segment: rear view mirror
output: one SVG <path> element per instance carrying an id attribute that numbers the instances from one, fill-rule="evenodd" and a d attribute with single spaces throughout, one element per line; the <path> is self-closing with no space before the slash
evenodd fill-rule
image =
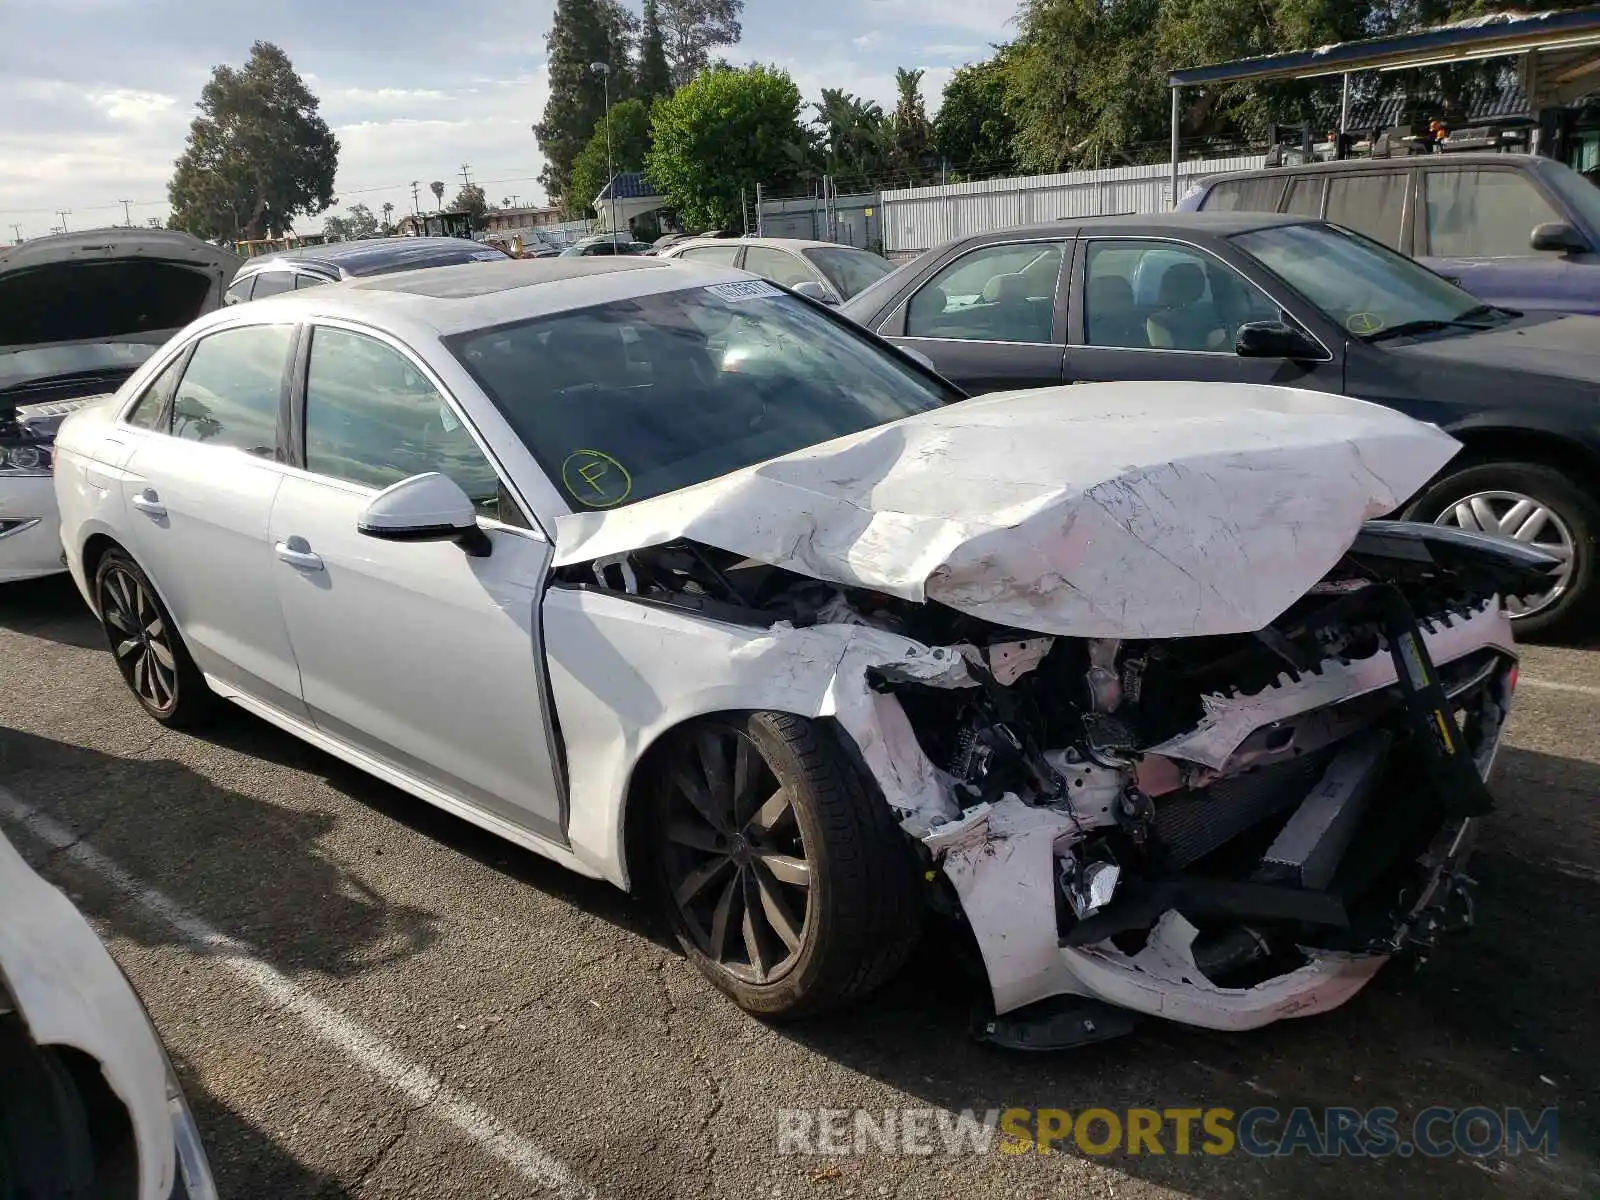
<path id="1" fill-rule="evenodd" d="M 1580 233 L 1569 224 L 1562 222 L 1547 222 L 1535 226 L 1530 236 L 1530 245 L 1533 250 L 1569 253 L 1586 253 L 1591 247 Z"/>
<path id="2" fill-rule="evenodd" d="M 795 284 L 792 289 L 796 294 L 827 305 L 837 305 L 838 302 L 825 286 L 819 282 L 807 280 Z"/>
<path id="3" fill-rule="evenodd" d="M 410 477 L 392 485 L 374 497 L 357 517 L 357 532 L 381 540 L 401 542 L 456 541 L 469 555 L 487 557 L 493 547 L 488 535 L 478 526 L 473 503 L 459 485 L 443 474 L 432 472 Z"/>
<path id="4" fill-rule="evenodd" d="M 1322 349 L 1301 331 L 1287 323 L 1275 321 L 1244 322 L 1237 330 L 1235 349 L 1237 356 L 1252 358 L 1281 358 L 1293 360 L 1314 359 L 1323 357 Z"/>

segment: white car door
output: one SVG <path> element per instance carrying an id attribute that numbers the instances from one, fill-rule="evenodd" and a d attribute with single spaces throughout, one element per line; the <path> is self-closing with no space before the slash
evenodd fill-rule
<path id="1" fill-rule="evenodd" d="M 560 794 L 553 765 L 537 611 L 551 552 L 543 536 L 529 527 L 461 417 L 417 359 L 387 340 L 335 324 L 313 326 L 304 387 L 303 470 L 286 468 L 270 519 L 276 586 L 297 660 L 309 717 L 322 732 L 453 797 L 543 838 L 565 842 Z M 357 533 L 358 516 L 379 489 L 428 470 L 446 473 L 474 498 L 493 547 L 488 557 L 473 557 L 451 542 L 396 543 Z"/>
<path id="2" fill-rule="evenodd" d="M 120 476 L 129 548 L 161 593 L 198 667 L 224 685 L 293 716 L 304 717 L 299 678 L 276 592 L 266 525 L 283 472 L 277 458 L 279 416 L 286 400 L 296 325 L 274 324 L 226 328 L 201 338 L 187 357 L 168 369 L 182 371 L 168 403 L 159 404 L 169 375 L 164 371 L 129 418 L 142 431 Z"/>

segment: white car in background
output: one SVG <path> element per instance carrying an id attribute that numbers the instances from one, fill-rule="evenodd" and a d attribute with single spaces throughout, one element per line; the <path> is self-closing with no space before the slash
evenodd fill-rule
<path id="1" fill-rule="evenodd" d="M 1372 404 L 1280 387 L 1173 383 L 1067 387 L 966 400 L 938 375 L 840 317 L 739 271 L 648 257 L 487 263 L 348 282 L 232 308 L 199 320 L 128 381 L 112 404 L 72 415 L 60 430 L 57 484 L 68 563 L 139 703 L 162 724 L 192 725 L 225 698 L 393 784 L 587 875 L 657 891 L 690 959 L 748 1011 L 794 1017 L 861 997 L 905 961 L 929 906 L 968 925 L 997 1010 L 1024 1028 L 1050 999 L 1079 1006 L 1078 1039 L 1120 1032 L 1130 1012 L 1230 1030 L 1335 1007 L 1389 959 L 1470 916 L 1464 865 L 1512 694 L 1516 651 L 1498 596 L 1556 565 L 1538 551 L 1444 528 L 1377 522 L 1458 450 L 1441 431 Z"/>
<path id="2" fill-rule="evenodd" d="M 660 257 L 708 265 L 739 268 L 829 305 L 840 305 L 892 271 L 895 265 L 870 251 L 836 243 L 796 239 L 750 237 L 734 239 L 708 237 L 680 241 L 658 252 Z"/>
<path id="3" fill-rule="evenodd" d="M 0 252 L 0 584 L 64 572 L 51 476 L 53 432 L 66 412 L 105 399 L 176 331 L 200 315 L 221 305 L 225 288 L 241 262 L 237 256 L 182 233 L 146 228 L 90 230 L 28 241 Z"/>
<path id="4" fill-rule="evenodd" d="M 10 1197 L 136 1197 L 140 1200 L 215 1200 L 216 1191 L 195 1121 L 157 1033 L 131 985 L 85 919 L 62 893 L 38 876 L 4 837 L 0 837 L 0 1194 Z"/>

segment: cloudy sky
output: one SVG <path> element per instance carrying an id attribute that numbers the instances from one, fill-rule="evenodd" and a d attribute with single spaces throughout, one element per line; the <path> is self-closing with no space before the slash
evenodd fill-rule
<path id="1" fill-rule="evenodd" d="M 195 101 L 214 64 L 242 65 L 255 38 L 278 42 L 307 79 L 342 144 L 337 190 L 341 202 L 410 209 L 409 180 L 459 182 L 463 162 L 492 199 L 536 200 L 541 157 L 528 126 L 542 113 L 547 94 L 544 44 L 554 0 L 468 0 L 464 3 L 360 0 L 210 0 L 52 0 L 47 4 L 7 4 L 0 67 L 0 240 L 46 234 L 66 208 L 69 229 L 121 222 L 126 198 L 136 221 L 166 215 L 165 191 L 173 160 L 181 152 Z M 746 0 L 744 41 L 728 58 L 778 63 L 791 73 L 809 102 L 826 86 L 839 86 L 892 107 L 896 66 L 924 67 L 930 113 L 953 69 L 986 56 L 988 44 L 1011 37 L 1014 0 Z"/>

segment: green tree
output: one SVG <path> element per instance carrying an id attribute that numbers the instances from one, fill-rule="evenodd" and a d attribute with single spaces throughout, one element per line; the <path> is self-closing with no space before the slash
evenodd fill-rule
<path id="1" fill-rule="evenodd" d="M 938 114 L 932 124 L 932 142 L 954 180 L 1001 177 L 1015 171 L 1013 144 L 1017 127 L 1006 112 L 1005 48 L 1000 48 L 993 59 L 960 68 L 946 85 Z"/>
<path id="2" fill-rule="evenodd" d="M 789 75 L 776 67 L 706 70 L 671 97 L 657 102 L 652 113 L 652 147 L 646 161 L 647 172 L 687 225 L 700 228 L 736 227 L 740 213 L 742 189 L 746 203 L 753 201 L 757 182 L 775 190 L 798 180 L 805 165 L 807 136 L 800 122 L 800 93 Z"/>
<path id="3" fill-rule="evenodd" d="M 395 226 L 392 218 L 395 206 L 392 202 L 386 202 L 381 205 L 382 220 L 381 231 L 384 236 L 392 236 L 395 231 Z"/>
<path id="4" fill-rule="evenodd" d="M 476 230 L 484 228 L 484 216 L 488 207 L 484 190 L 479 184 L 465 184 L 457 193 L 450 206 L 449 212 L 464 212 L 470 215 L 472 228 Z"/>
<path id="5" fill-rule="evenodd" d="M 376 237 L 383 232 L 378 219 L 366 204 L 358 203 L 349 206 L 344 217 L 327 217 L 323 225 L 324 235 L 334 241 L 345 241 Z"/>
<path id="6" fill-rule="evenodd" d="M 218 65 L 203 89 L 187 140 L 168 187 L 172 227 L 206 239 L 238 239 L 280 236 L 290 231 L 296 216 L 317 214 L 331 207 L 340 144 L 318 112 L 319 103 L 278 46 L 258 40 L 242 70 Z"/>
<path id="7" fill-rule="evenodd" d="M 657 98 L 670 95 L 674 89 L 671 70 L 665 53 L 664 38 L 660 17 L 658 0 L 644 0 L 639 46 L 639 60 L 636 74 L 635 89 L 637 96 L 648 105 Z"/>
<path id="8" fill-rule="evenodd" d="M 608 155 L 605 117 L 596 123 L 592 136 L 574 161 L 567 198 L 567 210 L 574 219 L 593 215 L 592 201 L 610 179 L 608 159 L 614 157 L 616 173 L 644 170 L 651 143 L 651 116 L 646 106 L 640 99 L 631 99 L 614 105 L 610 112 L 612 153 Z"/>
<path id="9" fill-rule="evenodd" d="M 863 190 L 878 185 L 887 171 L 890 148 L 889 123 L 878 104 L 857 97 L 840 89 L 823 88 L 820 101 L 812 106 L 815 113 L 814 134 L 817 165 L 821 173 L 833 177 L 841 191 Z"/>
<path id="10" fill-rule="evenodd" d="M 674 88 L 683 87 L 712 64 L 710 52 L 713 48 L 738 44 L 742 34 L 741 18 L 745 0 L 660 0 L 660 15 L 666 57 L 671 69 L 671 80 Z"/>
<path id="11" fill-rule="evenodd" d="M 607 79 L 591 68 L 598 62 L 610 66 L 609 87 L 612 102 L 628 97 L 631 85 L 629 61 L 630 43 L 637 23 L 631 13 L 614 0 L 558 0 L 547 40 L 550 94 L 542 120 L 533 128 L 546 162 L 539 179 L 554 202 L 565 199 L 574 160 L 591 135 L 595 123 L 606 110 Z"/>
<path id="12" fill-rule="evenodd" d="M 893 172 L 913 175 L 920 169 L 930 141 L 930 128 L 921 91 L 922 70 L 896 68 L 896 81 L 898 99 L 890 130 L 890 167 Z"/>

